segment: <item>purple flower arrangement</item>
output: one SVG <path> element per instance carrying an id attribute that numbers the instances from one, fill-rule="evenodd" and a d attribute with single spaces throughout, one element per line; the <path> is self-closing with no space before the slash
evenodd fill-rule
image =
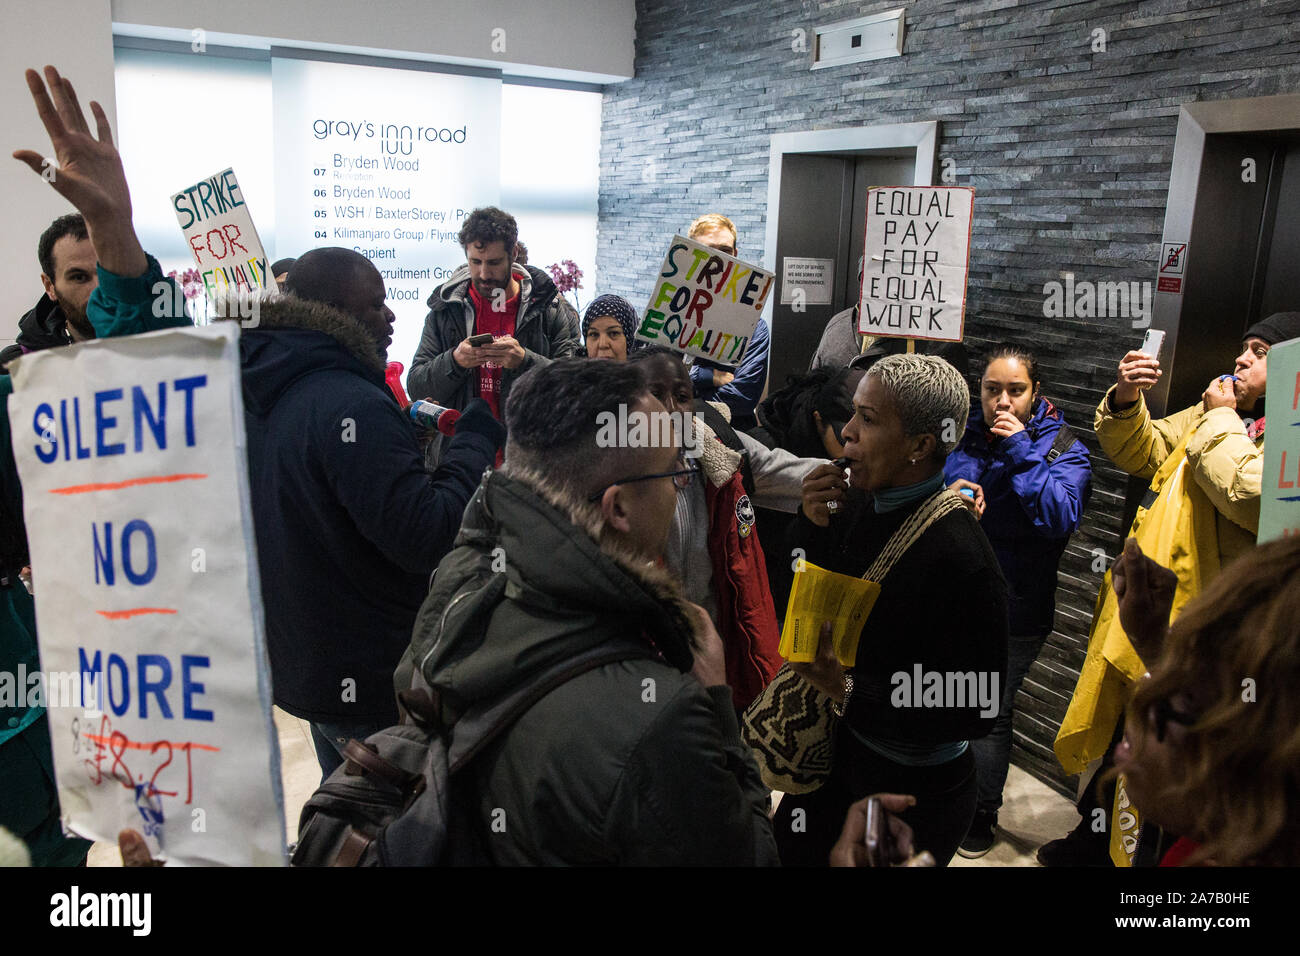
<path id="1" fill-rule="evenodd" d="M 582 288 L 583 272 L 572 259 L 566 259 L 557 264 L 551 264 L 547 268 L 558 290 L 562 294 L 573 293 L 574 304 L 580 314 L 581 308 L 578 297 L 577 290 Z"/>

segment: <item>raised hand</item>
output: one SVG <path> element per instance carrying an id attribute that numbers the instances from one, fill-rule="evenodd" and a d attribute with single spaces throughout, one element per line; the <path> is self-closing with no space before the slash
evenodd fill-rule
<path id="1" fill-rule="evenodd" d="M 1125 548 L 1112 567 L 1112 587 L 1117 600 L 1120 622 L 1134 649 L 1145 664 L 1150 665 L 1159 655 L 1168 626 L 1178 583 L 1177 574 L 1147 557 L 1142 551 L 1134 537 L 1126 539 Z"/>
<path id="2" fill-rule="evenodd" d="M 12 156 L 30 167 L 83 214 L 100 264 L 109 271 L 124 276 L 143 275 L 148 265 L 131 223 L 131 201 L 121 158 L 114 144 L 106 114 L 98 102 L 89 103 L 99 135 L 92 134 L 72 84 L 52 66 L 45 66 L 45 80 L 34 70 L 26 70 L 26 82 L 55 153 L 56 166 L 34 150 L 16 150 Z"/>

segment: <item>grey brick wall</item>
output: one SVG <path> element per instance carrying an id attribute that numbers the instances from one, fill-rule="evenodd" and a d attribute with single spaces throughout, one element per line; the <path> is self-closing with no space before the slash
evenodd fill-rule
<path id="1" fill-rule="evenodd" d="M 1061 570 L 1056 627 L 1020 697 L 1013 760 L 1064 793 L 1074 794 L 1050 748 L 1079 671 L 1100 576 L 1090 568 L 1095 546 L 1113 556 L 1121 546 L 1124 476 L 1101 455 L 1091 429 L 1093 408 L 1111 382 L 1124 344 L 1136 337 L 1127 319 L 1044 319 L 1042 286 L 1071 270 L 1079 281 L 1153 281 L 1180 104 L 1300 92 L 1300 5 L 1292 0 L 1206 3 L 1188 0 L 1045 2 L 1007 0 L 813 3 L 790 0 L 638 0 L 635 79 L 607 89 L 603 101 L 598 259 L 603 291 L 624 294 L 642 308 L 667 237 L 703 211 L 721 210 L 736 220 L 745 256 L 758 260 L 764 239 L 769 138 L 774 133 L 932 120 L 940 121 L 939 156 L 954 159 L 958 184 L 976 187 L 966 343 L 975 348 L 1009 337 L 1037 348 L 1046 389 L 1094 454 L 1094 495 L 1083 527 L 1072 540 Z M 906 5 L 907 31 L 903 57 L 810 72 L 807 54 L 792 51 L 793 31 L 879 12 Z M 1092 30 L 1106 30 L 1106 52 L 1092 52 Z"/>

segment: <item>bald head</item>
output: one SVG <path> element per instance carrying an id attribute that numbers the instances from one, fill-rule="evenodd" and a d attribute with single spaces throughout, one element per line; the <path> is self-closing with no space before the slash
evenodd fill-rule
<path id="1" fill-rule="evenodd" d="M 394 317 L 385 304 L 386 293 L 382 277 L 375 267 L 367 258 L 352 250 L 340 247 L 325 247 L 311 250 L 296 260 L 285 283 L 285 292 L 301 299 L 327 304 L 353 316 L 373 333 L 383 351 L 391 341 Z"/>

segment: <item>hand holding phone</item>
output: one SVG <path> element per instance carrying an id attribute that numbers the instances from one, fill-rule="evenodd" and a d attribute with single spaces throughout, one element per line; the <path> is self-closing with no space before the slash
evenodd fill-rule
<path id="1" fill-rule="evenodd" d="M 481 347 L 492 344 L 494 337 L 490 332 L 471 336 L 457 344 L 452 353 L 452 358 L 457 365 L 464 369 L 472 369 L 480 367 L 489 361 L 489 357 L 478 351 Z"/>
<path id="2" fill-rule="evenodd" d="M 1148 328 L 1144 336 L 1140 351 L 1158 361 L 1166 332 L 1152 328 Z"/>

